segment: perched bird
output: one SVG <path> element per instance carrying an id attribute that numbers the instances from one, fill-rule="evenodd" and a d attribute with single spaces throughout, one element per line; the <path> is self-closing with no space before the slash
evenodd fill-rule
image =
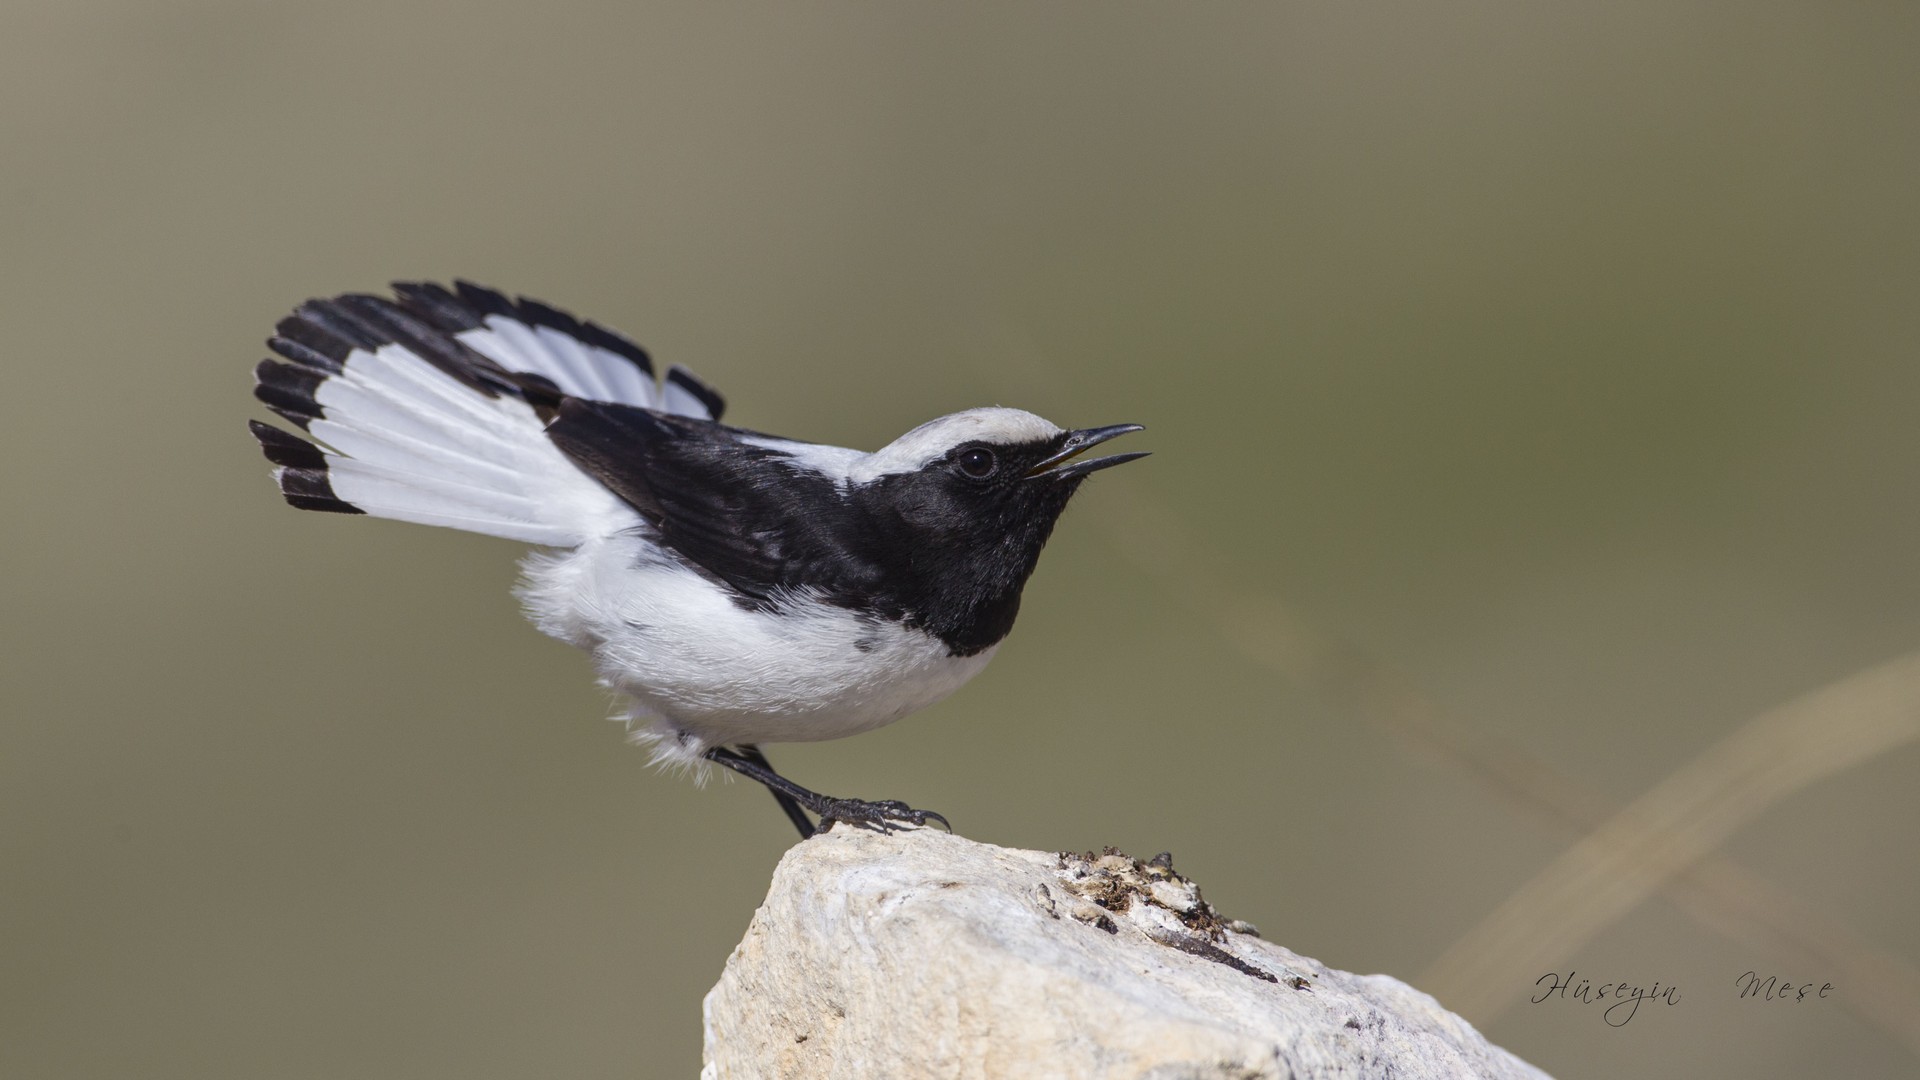
<path id="1" fill-rule="evenodd" d="M 1013 625 L 1023 588 L 1058 517 L 1086 475 L 1145 455 L 1077 456 L 1140 425 L 1067 430 L 1016 408 L 975 408 L 926 422 L 873 453 L 779 438 L 721 424 L 722 396 L 678 365 L 658 380 L 648 354 L 623 336 L 540 303 L 460 282 L 451 290 L 435 284 L 396 283 L 393 299 L 359 293 L 308 301 L 279 323 L 256 373 L 256 397 L 314 440 L 251 421 L 287 502 L 303 509 L 378 516 L 520 540 L 545 549 L 527 556 L 518 596 L 541 631 L 591 652 L 603 685 L 624 696 L 634 740 L 654 744 L 656 762 L 719 764 L 766 784 L 804 838 L 838 820 L 878 828 L 946 819 L 899 802 L 822 797 L 773 771 L 759 744 L 833 739 L 875 729 L 944 698 L 983 669 Z"/>

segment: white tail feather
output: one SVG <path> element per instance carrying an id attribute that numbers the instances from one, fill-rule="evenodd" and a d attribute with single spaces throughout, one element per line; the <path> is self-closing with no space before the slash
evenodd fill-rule
<path id="1" fill-rule="evenodd" d="M 570 546 L 632 523 L 633 511 L 576 467 L 544 436 L 544 425 L 526 402 L 505 396 L 490 399 L 399 346 L 387 345 L 375 352 L 353 351 L 340 374 L 323 382 L 313 397 L 326 411 L 308 430 L 327 447 L 327 479 L 335 496 L 370 515 L 450 527 L 545 545 Z"/>
<path id="2" fill-rule="evenodd" d="M 607 351 L 589 346 L 551 327 L 530 327 L 512 319 L 496 316 L 487 320 L 487 328 L 467 331 L 457 336 L 464 343 L 508 370 L 539 375 L 553 382 L 563 393 L 592 400 L 617 402 L 645 407 L 657 407 L 655 388 L 632 363 Z"/>
<path id="3" fill-rule="evenodd" d="M 309 434 L 332 449 L 335 454 L 365 462 L 391 466 L 401 470 L 451 478 L 471 486 L 512 490 L 518 486 L 518 476 L 512 468 L 440 445 L 397 434 L 359 429 L 329 420 L 317 420 L 310 425 Z"/>

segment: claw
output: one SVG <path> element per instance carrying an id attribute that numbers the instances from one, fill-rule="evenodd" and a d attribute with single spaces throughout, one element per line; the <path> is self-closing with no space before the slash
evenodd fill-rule
<path id="1" fill-rule="evenodd" d="M 936 821 L 948 831 L 953 830 L 945 817 L 935 812 L 916 809 L 898 800 L 871 801 L 856 799 L 826 799 L 816 812 L 820 815 L 819 832 L 829 831 L 834 823 L 839 822 L 889 833 L 902 824 L 924 827 L 929 820 Z"/>

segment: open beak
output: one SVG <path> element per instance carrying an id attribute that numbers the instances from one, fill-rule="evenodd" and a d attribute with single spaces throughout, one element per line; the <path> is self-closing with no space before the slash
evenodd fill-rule
<path id="1" fill-rule="evenodd" d="M 1144 430 L 1141 424 L 1121 424 L 1073 431 L 1067 434 L 1059 450 L 1034 466 L 1027 476 L 1061 479 L 1081 477 L 1093 472 L 1147 456 L 1143 451 L 1075 461 L 1079 455 L 1097 445 L 1124 434 Z"/>

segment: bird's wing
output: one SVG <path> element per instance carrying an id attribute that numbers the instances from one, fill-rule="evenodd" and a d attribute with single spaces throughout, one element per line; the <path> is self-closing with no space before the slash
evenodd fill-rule
<path id="1" fill-rule="evenodd" d="M 709 423 L 700 423 L 635 407 L 569 398 L 561 401 L 546 434 L 569 458 L 639 512 L 655 528 L 662 543 L 733 588 L 743 600 L 758 605 L 777 603 L 786 592 L 804 587 L 829 600 L 849 600 L 872 595 L 872 564 L 860 555 L 850 507 L 838 492 L 833 477 L 803 463 L 806 456 L 779 450 L 780 441 Z"/>

